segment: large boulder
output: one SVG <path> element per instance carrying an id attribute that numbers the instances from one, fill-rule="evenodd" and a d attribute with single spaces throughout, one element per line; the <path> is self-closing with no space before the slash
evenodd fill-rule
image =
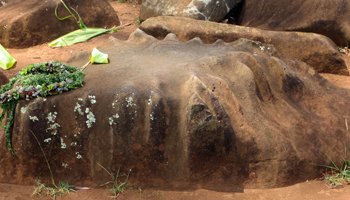
<path id="1" fill-rule="evenodd" d="M 58 13 L 60 17 L 67 16 L 68 14 L 60 0 L 49 0 L 45 1 L 39 0 L 7 0 L 4 6 L 0 7 L 0 43 L 6 47 L 17 48 L 26 47 L 39 44 L 50 41 L 79 28 L 77 23 L 73 18 L 66 20 L 58 20 L 55 14 L 55 10 L 58 5 Z M 105 0 L 64 0 L 71 7 L 77 10 L 85 23 L 91 27 L 111 27 L 115 25 L 119 25 L 119 20 L 115 12 L 109 3 Z"/>
<path id="2" fill-rule="evenodd" d="M 234 25 L 222 24 L 211 22 L 197 20 L 181 17 L 159 16 L 161 17 L 151 18 L 141 24 L 140 29 L 151 35 L 160 39 L 164 38 L 169 33 L 175 33 L 180 40 L 185 41 L 198 37 L 206 43 L 212 43 L 219 39 L 229 42 L 237 40 L 240 38 L 246 38 L 268 44 L 272 44 L 276 49 L 278 55 L 282 58 L 302 61 L 313 67 L 317 72 L 321 72 L 348 75 L 349 73 L 346 64 L 334 43 L 326 37 L 317 34 L 296 32 L 267 31 L 255 28 L 243 27 Z M 263 46 L 260 48 L 269 48 Z"/>
<path id="3" fill-rule="evenodd" d="M 303 62 L 279 59 L 272 49 L 262 50 L 253 40 L 241 39 L 229 44 L 222 41 L 207 45 L 197 38 L 181 44 L 174 35 L 168 35 L 162 42 L 138 30 L 126 41 L 112 40 L 110 46 L 101 49 L 110 55 L 110 64 L 87 67 L 86 72 L 85 87 L 45 99 L 39 98 L 29 101 L 21 101 L 17 107 L 16 116 L 13 132 L 13 140 L 16 157 L 5 151 L 4 136 L 0 134 L 0 182 L 24 183 L 31 181 L 33 177 L 44 179 L 50 177 L 41 148 L 42 146 L 57 180 L 65 180 L 72 184 L 104 183 L 111 179 L 101 166 L 112 172 L 128 173 L 131 168 L 131 183 L 142 187 L 179 188 L 203 187 L 218 190 L 234 190 L 246 187 L 268 187 L 281 186 L 317 177 L 320 173 L 320 164 L 328 164 L 331 158 L 335 162 L 342 160 L 350 140 L 343 118 L 350 113 L 350 91 L 334 87 Z M 87 55 L 75 56 L 77 66 L 84 64 Z M 38 138 L 39 144 L 33 135 Z"/>
<path id="4" fill-rule="evenodd" d="M 223 20 L 225 16 L 229 13 L 231 9 L 238 5 L 242 0 L 169 0 L 165 1 L 161 0 L 144 0 L 141 7 L 140 14 L 140 19 L 143 20 L 152 17 L 163 15 L 180 16 L 184 16 L 196 19 L 215 21 L 219 21 Z"/>
<path id="5" fill-rule="evenodd" d="M 294 1 L 286 0 L 245 0 L 244 6 L 238 23 L 244 26 L 248 26 L 271 30 L 296 31 L 319 33 L 329 37 L 336 43 L 341 46 L 346 46 L 350 44 L 350 4 L 349 0 L 292 0 Z"/>

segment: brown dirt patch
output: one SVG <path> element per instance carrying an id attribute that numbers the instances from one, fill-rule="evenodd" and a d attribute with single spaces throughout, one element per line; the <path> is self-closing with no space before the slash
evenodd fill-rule
<path id="1" fill-rule="evenodd" d="M 283 188 L 269 189 L 247 189 L 242 193 L 230 193 L 211 191 L 202 189 L 193 191 L 166 191 L 152 190 L 130 189 L 125 192 L 118 197 L 119 200 L 197 200 L 350 200 L 350 187 L 346 187 L 338 189 L 331 189 L 324 184 L 326 183 L 319 181 L 310 181 Z M 0 184 L 0 200 L 26 200 L 31 198 L 36 199 L 51 199 L 47 197 L 37 198 L 30 197 L 33 191 L 33 186 L 25 186 L 4 184 Z M 79 199 L 90 200 L 109 200 L 111 197 L 107 189 L 91 189 L 89 190 L 80 190 L 58 198 L 56 199 L 67 200 L 75 200 Z"/>

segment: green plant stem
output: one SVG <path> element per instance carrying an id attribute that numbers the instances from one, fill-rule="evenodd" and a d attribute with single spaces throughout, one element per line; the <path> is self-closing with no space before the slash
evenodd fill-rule
<path id="1" fill-rule="evenodd" d="M 55 12 L 56 17 L 60 20 L 63 20 L 73 17 L 74 19 L 77 23 L 80 29 L 82 29 L 87 28 L 87 27 L 83 21 L 81 17 L 77 11 L 71 7 L 68 7 L 66 3 L 62 0 L 60 0 L 63 5 L 67 11 L 68 11 L 70 15 L 60 18 L 58 15 L 58 6 L 56 7 Z M 73 10 L 74 12 L 74 13 L 72 12 Z"/>

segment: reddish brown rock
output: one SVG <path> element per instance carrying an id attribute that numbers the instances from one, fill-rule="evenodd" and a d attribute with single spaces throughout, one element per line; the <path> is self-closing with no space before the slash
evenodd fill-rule
<path id="1" fill-rule="evenodd" d="M 161 0 L 144 0 L 141 7 L 140 14 L 140 19 L 145 20 L 151 17 L 166 15 L 175 16 L 183 16 L 192 18 L 197 19 L 213 21 L 222 21 L 226 15 L 230 12 L 230 10 L 239 4 L 242 0 L 169 0 L 165 1 Z"/>
<path id="2" fill-rule="evenodd" d="M 294 1 L 286 0 L 246 0 L 238 22 L 238 24 L 245 26 L 257 27 L 263 29 L 274 30 L 312 32 L 321 34 L 327 36 L 340 46 L 348 46 L 350 43 L 350 2 L 347 0 L 292 0 Z"/>
<path id="3" fill-rule="evenodd" d="M 8 0 L 5 6 L 0 7 L 0 43 L 6 47 L 17 48 L 26 47 L 39 44 L 50 41 L 79 28 L 76 21 L 72 19 L 61 21 L 56 18 L 55 13 L 55 8 L 59 3 L 58 12 L 60 17 L 69 15 L 59 0 L 50 0 L 46 1 L 38 0 Z M 65 2 L 73 8 L 77 10 L 86 24 L 91 27 L 111 27 L 119 24 L 118 18 L 115 12 L 108 2 L 104 0 L 66 0 Z"/>
<path id="4" fill-rule="evenodd" d="M 86 70 L 85 87 L 46 99 L 38 98 L 31 101 L 21 101 L 17 108 L 16 117 L 13 133 L 13 142 L 17 157 L 12 157 L 5 149 L 3 134 L 0 135 L 0 182 L 24 183 L 30 181 L 34 178 L 49 179 L 49 173 L 38 144 L 32 134 L 36 135 L 48 158 L 56 180 L 65 180 L 72 184 L 105 183 L 111 179 L 99 165 L 115 173 L 118 169 L 125 173 L 131 169 L 130 178 L 133 185 L 145 187 L 172 188 L 193 188 L 200 187 L 213 189 L 234 191 L 246 187 L 270 187 L 281 186 L 318 177 L 320 173 L 320 164 L 328 164 L 330 158 L 337 162 L 343 159 L 345 145 L 349 146 L 349 136 L 344 125 L 344 118 L 350 111 L 350 91 L 333 86 L 323 79 L 311 68 L 303 62 L 281 59 L 270 49 L 262 51 L 255 41 L 241 39 L 232 43 L 216 42 L 212 44 L 203 44 L 198 38 L 181 44 L 173 35 L 169 35 L 162 42 L 137 30 L 128 41 L 111 41 L 111 46 L 100 49 L 110 55 L 110 65 L 89 66 Z M 80 66 L 86 62 L 86 55 L 81 55 L 75 65 Z"/>
<path id="5" fill-rule="evenodd" d="M 9 81 L 6 75 L 2 72 L 0 72 L 0 85 L 1 85 L 5 84 Z"/>
<path id="6" fill-rule="evenodd" d="M 160 39 L 165 37 L 169 33 L 173 33 L 177 35 L 181 41 L 186 41 L 198 37 L 206 43 L 212 43 L 219 39 L 223 40 L 226 42 L 231 42 L 241 38 L 246 38 L 268 44 L 272 44 L 276 49 L 278 55 L 282 58 L 293 60 L 300 60 L 310 65 L 318 72 L 330 73 L 348 75 L 349 73 L 346 64 L 336 46 L 331 40 L 321 35 L 309 33 L 293 32 L 268 31 L 254 28 L 244 27 L 234 25 L 222 24 L 190 19 L 182 17 L 178 17 L 160 16 L 162 17 L 150 18 L 141 24 L 140 29 L 151 35 Z M 262 46 L 261 48 L 265 49 L 269 47 Z"/>

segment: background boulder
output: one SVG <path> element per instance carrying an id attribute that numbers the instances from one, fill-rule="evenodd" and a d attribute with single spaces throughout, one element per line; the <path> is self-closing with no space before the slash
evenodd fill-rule
<path id="1" fill-rule="evenodd" d="M 347 0 L 295 0 L 291 1 L 287 0 L 245 0 L 243 9 L 240 13 L 240 17 L 238 21 L 239 25 L 262 28 L 260 29 L 274 30 L 310 32 L 318 33 L 326 36 L 332 39 L 337 44 L 341 46 L 348 46 L 350 43 L 350 2 Z"/>
<path id="2" fill-rule="evenodd" d="M 148 18 L 163 15 L 185 16 L 196 19 L 215 21 L 219 21 L 223 20 L 225 16 L 229 13 L 231 9 L 238 5 L 242 0 L 169 0 L 165 1 L 161 0 L 143 0 L 140 15 L 140 19 L 144 20 Z"/>
<path id="3" fill-rule="evenodd" d="M 204 43 L 212 43 L 220 39 L 226 42 L 231 42 L 243 38 L 254 40 L 267 44 L 272 44 L 276 50 L 276 53 L 281 57 L 287 59 L 303 61 L 313 67 L 318 72 L 330 73 L 348 75 L 349 73 L 346 64 L 334 43 L 326 37 L 316 34 L 295 32 L 268 31 L 260 29 L 224 24 L 195 20 L 183 17 L 179 17 L 159 16 L 161 17 L 152 18 L 147 20 L 140 25 L 140 29 L 151 35 L 160 39 L 164 38 L 169 33 L 175 33 L 179 39 L 183 41 L 188 41 L 198 36 Z M 260 47 L 264 49 L 270 48 L 267 46 Z"/>
<path id="4" fill-rule="evenodd" d="M 119 169 L 124 173 L 131 171 L 130 175 L 132 184 L 144 187 L 173 188 L 192 188 L 201 187 L 213 189 L 234 191 L 247 187 L 275 187 L 315 178 L 320 174 L 319 164 L 328 164 L 331 158 L 334 162 L 342 161 L 345 147 L 350 145 L 344 117 L 350 112 L 350 91 L 334 87 L 303 62 L 281 59 L 270 49 L 262 50 L 255 41 L 241 39 L 231 43 L 218 42 L 211 44 L 204 44 L 197 38 L 182 44 L 173 34 L 160 41 L 137 30 L 128 41 L 111 40 L 110 46 L 100 49 L 110 55 L 110 64 L 98 66 L 89 66 L 86 70 L 85 87 L 45 99 L 37 98 L 31 101 L 21 101 L 17 107 L 13 136 L 16 158 L 5 150 L 4 137 L 0 133 L 0 181 L 14 183 L 32 182 L 32 176 L 44 180 L 50 176 L 39 146 L 33 135 L 37 137 L 48 158 L 56 178 L 74 184 L 104 183 L 111 179 L 101 166 L 115 173 Z M 76 66 L 84 65 L 88 55 L 76 56 Z"/>
<path id="5" fill-rule="evenodd" d="M 50 0 L 46 1 L 38 0 L 8 0 L 5 6 L 0 7 L 0 42 L 3 46 L 11 48 L 17 48 L 26 47 L 39 44 L 50 41 L 79 28 L 76 22 L 73 18 L 62 21 L 58 20 L 55 15 L 55 9 L 58 4 L 58 12 L 60 17 L 67 16 L 68 14 L 59 0 Z M 119 24 L 118 18 L 115 12 L 108 2 L 104 0 L 64 0 L 67 4 L 78 11 L 86 25 L 93 27 L 111 27 Z"/>

